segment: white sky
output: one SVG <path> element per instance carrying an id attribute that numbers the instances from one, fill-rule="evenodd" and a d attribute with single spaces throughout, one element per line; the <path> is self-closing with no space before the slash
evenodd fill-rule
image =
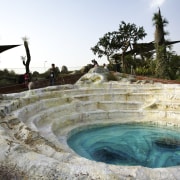
<path id="1" fill-rule="evenodd" d="M 154 36 L 154 29 L 152 21 L 153 14 L 158 11 L 158 7 L 160 7 L 162 16 L 167 19 L 169 23 L 166 27 L 166 29 L 169 33 L 168 40 L 180 40 L 180 27 L 179 14 L 180 0 L 94 0 L 0 0 L 0 20 L 1 24 L 0 33 L 0 45 L 15 44 L 23 44 L 22 37 L 27 36 L 29 39 L 29 46 L 32 59 L 31 60 L 30 67 L 31 71 L 36 70 L 40 72 L 50 67 L 53 62 L 54 64 L 60 68 L 65 65 L 70 69 L 78 69 L 87 64 L 92 62 L 90 60 L 95 58 L 100 64 L 107 63 L 106 57 L 98 59 L 89 48 L 92 48 L 105 33 L 117 30 L 121 21 L 125 21 L 127 23 L 133 23 L 138 26 L 143 26 L 147 34 L 147 35 L 143 42 L 148 42 L 153 40 Z M 0 69 L 9 68 L 24 74 L 25 70 L 20 57 L 26 55 L 24 45 L 11 49 L 0 54 Z M 173 50 L 178 54 L 180 54 L 180 43 L 173 46 Z"/>

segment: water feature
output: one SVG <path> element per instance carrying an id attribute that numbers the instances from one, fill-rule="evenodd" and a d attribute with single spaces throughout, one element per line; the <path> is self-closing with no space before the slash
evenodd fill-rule
<path id="1" fill-rule="evenodd" d="M 156 168 L 161 167 L 167 167 L 176 166 L 180 165 L 180 130 L 178 129 L 162 126 L 161 127 L 147 124 L 132 123 L 134 124 L 116 124 L 106 125 L 98 126 L 100 125 L 88 126 L 80 129 L 82 130 L 75 129 L 72 131 L 70 136 L 67 141 L 68 145 L 79 155 L 88 159 L 106 163 L 110 164 L 121 165 L 130 165 L 134 166 L 139 165 L 146 167 Z"/>
<path id="2" fill-rule="evenodd" d="M 105 143 L 109 140 L 121 139 L 122 143 L 126 136 L 124 131 L 124 136 L 116 138 L 117 134 L 114 129 L 110 132 L 114 137 L 104 133 L 101 138 L 95 136 L 94 132 L 84 137 L 84 142 L 81 141 L 81 137 L 74 143 L 86 145 L 87 149 L 81 148 L 82 153 L 79 155 L 70 148 L 67 143 L 67 139 L 69 136 L 69 142 L 73 135 L 84 129 L 93 129 L 94 127 L 88 125 L 95 124 L 97 129 L 101 127 L 96 124 L 103 126 L 108 123 L 109 129 L 115 122 L 118 128 L 118 124 L 134 122 L 149 123 L 180 127 L 180 86 L 167 84 L 130 84 L 113 82 L 92 85 L 87 84 L 82 86 L 74 85 L 51 86 L 46 88 L 32 90 L 27 92 L 4 95 L 0 95 L 0 140 L 1 146 L 0 157 L 0 163 L 6 171 L 18 170 L 24 174 L 26 179 L 111 179 L 136 179 L 143 180 L 147 179 L 170 180 L 179 179 L 180 175 L 180 171 L 178 151 L 179 145 L 179 130 L 174 130 L 170 128 L 164 127 L 165 131 L 152 143 L 147 139 L 148 133 L 142 137 L 142 142 L 146 141 L 146 146 L 141 144 L 140 138 L 132 139 L 136 137 L 137 132 L 135 132 L 135 137 L 128 135 L 130 139 L 124 141 L 124 144 L 119 144 L 110 140 L 109 145 Z M 161 155 L 165 157 L 171 151 L 174 153 L 163 161 L 167 161 L 163 168 L 146 168 L 145 162 L 147 153 L 143 151 L 152 146 L 155 146 L 159 151 L 163 148 L 167 149 L 168 153 L 160 153 L 156 156 L 152 156 L 150 160 L 155 162 L 156 167 L 160 166 Z M 132 144 L 137 144 L 137 148 L 129 147 L 128 142 Z M 174 136 L 170 136 L 169 130 L 176 131 Z M 142 160 L 138 160 L 136 156 L 142 156 Z M 112 165 L 112 160 L 115 160 L 117 165 Z M 122 145 L 126 145 L 126 150 L 123 150 Z M 135 130 L 135 124 L 132 129 Z M 123 162 L 116 161 L 121 160 L 122 158 Z M 80 156 L 85 153 L 84 157 Z M 97 139 L 97 143 L 93 142 Z M 130 162 L 129 166 L 126 162 Z"/>

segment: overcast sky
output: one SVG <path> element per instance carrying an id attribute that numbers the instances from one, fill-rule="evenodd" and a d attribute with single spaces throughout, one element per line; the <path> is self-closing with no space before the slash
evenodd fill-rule
<path id="1" fill-rule="evenodd" d="M 0 54 L 0 69 L 8 68 L 16 71 L 20 69 L 22 74 L 25 70 L 20 57 L 26 55 L 23 44 L 22 37 L 26 36 L 29 40 L 29 46 L 32 59 L 31 60 L 30 67 L 31 71 L 37 70 L 39 71 L 43 71 L 50 67 L 53 62 L 54 64 L 60 68 L 65 65 L 70 69 L 77 69 L 91 62 L 91 58 L 98 60 L 99 64 L 107 63 L 106 58 L 98 59 L 89 48 L 92 48 L 105 33 L 117 30 L 121 21 L 125 21 L 127 23 L 133 23 L 138 26 L 136 27 L 143 26 L 147 35 L 143 42 L 151 42 L 154 38 L 154 29 L 152 21 L 153 14 L 158 11 L 158 7 L 160 7 L 162 16 L 167 19 L 169 23 L 164 29 L 170 33 L 166 38 L 170 40 L 180 40 L 180 16 L 179 12 L 180 2 L 179 0 L 99 0 L 0 0 L 0 45 L 15 44 L 22 44 L 22 46 L 6 51 Z M 180 56 L 180 43 L 173 46 L 173 50 Z"/>

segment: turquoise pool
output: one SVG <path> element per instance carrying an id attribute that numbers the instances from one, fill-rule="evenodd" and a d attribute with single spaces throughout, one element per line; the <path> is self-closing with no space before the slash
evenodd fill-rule
<path id="1" fill-rule="evenodd" d="M 115 165 L 124 165 L 135 166 L 139 165 L 141 166 L 153 168 L 163 167 L 180 166 L 180 130 L 178 129 L 161 126 L 156 126 L 148 124 L 132 124 L 118 124 L 108 125 L 98 126 L 100 125 L 88 126 L 80 129 L 76 129 L 72 131 L 70 136 L 67 141 L 68 145 L 79 155 L 88 159 Z"/>

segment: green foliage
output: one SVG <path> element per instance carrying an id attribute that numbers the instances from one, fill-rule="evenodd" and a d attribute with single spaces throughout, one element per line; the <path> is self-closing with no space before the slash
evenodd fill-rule
<path id="1" fill-rule="evenodd" d="M 134 58 L 130 55 L 129 55 L 125 56 L 125 57 L 124 61 L 126 65 L 126 73 L 129 73 L 130 75 L 131 71 L 131 66 L 134 70 L 136 67 L 136 59 L 132 59 Z"/>
<path id="2" fill-rule="evenodd" d="M 148 76 L 152 74 L 151 69 L 150 68 L 142 67 L 138 67 L 135 69 L 135 73 L 138 75 L 143 75 Z"/>
<path id="3" fill-rule="evenodd" d="M 119 29 L 116 33 L 117 44 L 118 50 L 121 49 L 123 50 L 121 51 L 125 51 L 129 48 L 133 49 L 132 48 L 132 44 L 137 43 L 138 40 L 142 40 L 147 34 L 146 35 L 145 31 L 143 27 L 137 27 L 134 23 L 132 24 L 128 23 L 126 24 L 123 20 L 119 26 Z"/>
<path id="4" fill-rule="evenodd" d="M 179 81 L 180 81 L 180 74 L 178 74 L 176 80 Z M 180 72 L 179 71 L 179 73 L 180 73 Z"/>
<path id="5" fill-rule="evenodd" d="M 112 55 L 114 53 L 115 49 L 115 37 L 116 39 L 114 32 L 110 32 L 106 33 L 102 38 L 99 38 L 99 40 L 97 44 L 93 47 L 91 49 L 95 55 L 97 54 L 100 58 L 105 55 L 105 57 L 106 55 L 109 62 L 109 58 L 111 54 Z"/>
<path id="6" fill-rule="evenodd" d="M 109 61 L 109 57 L 116 52 L 120 51 L 122 52 L 126 52 L 128 48 L 132 49 L 132 44 L 137 42 L 138 40 L 143 39 L 146 35 L 146 34 L 143 27 L 139 27 L 139 28 L 134 24 L 127 23 L 127 25 L 123 20 L 119 26 L 119 27 L 118 31 L 110 32 L 106 33 L 102 38 L 99 38 L 99 40 L 97 44 L 93 47 L 91 49 L 95 55 L 98 55 L 98 57 L 107 56 L 107 60 Z"/>
<path id="7" fill-rule="evenodd" d="M 15 84 L 17 81 L 17 76 L 14 71 L 8 71 L 8 69 L 3 69 L 5 70 L 0 70 L 0 86 L 3 86 Z"/>
<path id="8" fill-rule="evenodd" d="M 168 55 L 168 62 L 169 66 L 168 69 L 170 70 L 168 70 L 170 78 L 173 80 L 178 79 L 180 75 L 180 56 L 176 55 L 174 55 L 174 53 L 169 52 L 167 53 Z"/>
<path id="9" fill-rule="evenodd" d="M 126 55 L 128 56 L 125 56 L 125 61 L 127 65 L 127 73 L 134 73 L 138 75 L 154 75 L 155 71 L 155 62 L 153 58 L 144 59 L 138 58 L 136 58 L 130 55 Z"/>

